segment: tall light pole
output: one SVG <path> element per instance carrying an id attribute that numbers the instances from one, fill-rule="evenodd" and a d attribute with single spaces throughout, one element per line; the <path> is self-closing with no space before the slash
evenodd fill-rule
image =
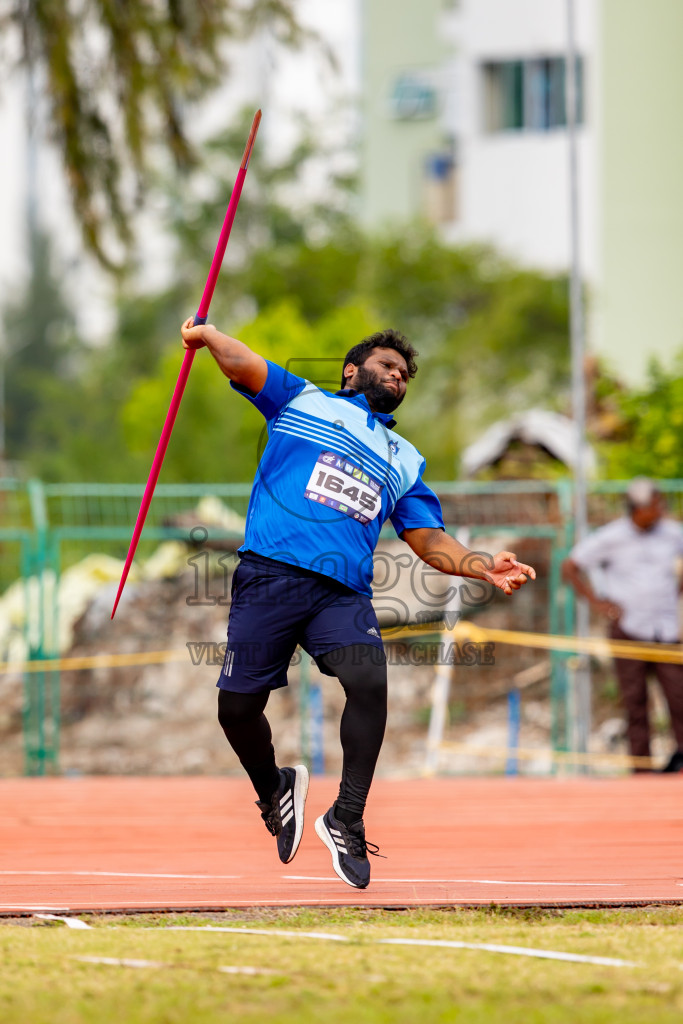
<path id="1" fill-rule="evenodd" d="M 583 539 L 587 530 L 586 437 L 586 395 L 584 362 L 585 352 L 585 323 L 583 303 L 580 244 L 580 210 L 577 125 L 578 106 L 577 57 L 575 27 L 575 0 L 566 0 L 567 30 L 565 96 L 569 159 L 570 265 L 570 322 L 572 413 L 575 427 L 574 508 L 575 540 Z M 574 740 L 577 751 L 586 752 L 591 728 L 591 682 L 588 655 L 575 656 L 574 687 Z M 588 605 L 584 599 L 577 599 L 576 632 L 579 637 L 587 637 L 589 629 Z"/>

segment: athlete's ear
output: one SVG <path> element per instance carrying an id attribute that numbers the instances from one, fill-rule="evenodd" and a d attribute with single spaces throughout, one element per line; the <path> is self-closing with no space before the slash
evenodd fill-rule
<path id="1" fill-rule="evenodd" d="M 343 372 L 344 379 L 346 384 L 353 377 L 355 373 L 357 368 L 355 364 L 351 363 L 347 363 L 344 367 Z"/>

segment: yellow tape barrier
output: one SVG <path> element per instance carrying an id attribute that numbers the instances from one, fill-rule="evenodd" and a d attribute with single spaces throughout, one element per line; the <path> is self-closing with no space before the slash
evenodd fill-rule
<path id="1" fill-rule="evenodd" d="M 469 757 L 514 759 L 530 761 L 542 758 L 560 764 L 583 765 L 592 765 L 603 764 L 608 766 L 630 768 L 636 767 L 650 769 L 656 764 L 653 758 L 645 756 L 633 756 L 625 754 L 601 753 L 593 753 L 573 751 L 557 751 L 546 748 L 529 748 L 483 747 L 450 741 L 445 741 L 439 744 L 439 749 L 465 754 Z"/>
<path id="2" fill-rule="evenodd" d="M 567 635 L 556 635 L 480 627 L 471 622 L 462 620 L 450 629 L 435 623 L 403 630 L 382 632 L 385 640 L 399 639 L 410 634 L 426 633 L 433 634 L 437 632 L 451 634 L 456 641 L 488 642 L 569 653 L 616 657 L 625 659 L 683 664 L 683 644 L 646 643 L 639 641 L 617 641 L 599 637 L 579 638 Z"/>
<path id="3" fill-rule="evenodd" d="M 0 662 L 0 674 L 15 672 L 35 673 L 45 671 L 58 671 L 81 670 L 104 667 L 120 667 L 153 664 L 185 660 L 189 657 L 187 648 L 173 650 L 144 652 L 116 655 L 109 654 L 16 662 Z"/>
<path id="4" fill-rule="evenodd" d="M 443 623 L 427 623 L 423 625 L 383 630 L 383 637 L 387 642 L 411 637 L 440 634 L 452 635 L 456 642 L 492 643 L 578 654 L 584 653 L 599 656 L 608 656 L 652 662 L 683 663 L 683 645 L 642 643 L 638 641 L 615 641 L 597 637 L 581 638 L 565 635 L 556 635 L 480 627 L 470 621 L 460 621 L 450 629 Z M 14 672 L 33 673 L 47 671 L 64 671 L 83 670 L 104 667 L 126 667 L 180 661 L 188 658 L 188 648 L 143 652 L 127 654 L 108 654 L 15 662 L 0 662 L 0 675 Z"/>

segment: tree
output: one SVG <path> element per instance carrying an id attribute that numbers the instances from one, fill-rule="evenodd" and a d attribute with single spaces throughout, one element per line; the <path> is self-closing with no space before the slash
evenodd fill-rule
<path id="1" fill-rule="evenodd" d="M 294 0 L 144 0 L 0 0 L 0 29 L 18 34 L 22 61 L 39 87 L 48 108 L 46 121 L 61 156 L 73 206 L 87 248 L 110 270 L 115 265 L 114 251 L 131 243 L 133 215 L 150 180 L 153 157 L 165 153 L 179 170 L 187 170 L 197 159 L 186 128 L 193 105 L 219 84 L 228 72 L 224 44 L 229 39 L 239 40 L 266 26 L 284 43 L 297 46 L 305 36 L 294 15 Z"/>
<path id="2" fill-rule="evenodd" d="M 683 351 L 681 351 L 668 372 L 655 360 L 650 364 L 647 383 L 641 388 L 616 392 L 617 406 L 620 419 L 618 426 L 619 440 L 605 443 L 600 447 L 608 477 L 615 479 L 628 479 L 640 474 L 656 478 L 683 479 Z"/>
<path id="3" fill-rule="evenodd" d="M 13 445 L 12 456 L 25 458 L 33 472 L 50 480 L 140 480 L 146 475 L 182 357 L 177 326 L 194 310 L 205 279 L 208 263 L 242 151 L 247 124 L 236 124 L 209 154 L 211 194 L 182 196 L 168 207 L 183 211 L 172 226 L 175 238 L 174 277 L 168 287 L 154 294 L 137 289 L 134 274 L 123 281 L 118 292 L 117 325 L 106 345 L 93 350 L 80 346 L 68 382 L 59 375 L 42 380 L 35 355 L 28 360 L 27 387 L 31 395 L 31 415 L 25 421 L 29 437 L 20 452 Z M 305 139 L 282 164 L 266 163 L 255 150 L 226 262 L 212 306 L 211 317 L 223 326 L 252 321 L 255 306 L 252 284 L 259 278 L 253 264 L 262 249 L 272 253 L 287 247 L 303 248 L 303 261 L 316 262 L 315 253 L 304 241 L 309 226 L 318 235 L 332 233 L 341 217 L 349 185 L 331 178 L 328 205 L 309 203 L 303 212 L 293 210 L 279 194 L 295 175 L 304 174 L 309 160 L 317 159 L 320 150 Z M 211 465 L 216 470 L 215 460 L 184 461 L 180 426 L 175 435 L 181 437 L 181 446 L 169 460 L 174 479 L 211 479 Z M 147 387 L 153 399 L 148 414 L 141 410 L 132 426 L 125 411 L 131 395 L 144 394 Z M 27 299 L 26 316 L 41 317 L 45 285 L 34 285 Z M 201 414 L 202 388 L 193 384 L 200 372 L 198 359 L 181 410 L 181 419 L 197 394 Z M 340 303 L 335 264 L 331 260 L 327 296 L 333 309 Z M 223 408 L 227 395 L 221 377 L 207 381 L 208 394 L 218 388 L 215 409 Z M 305 333 L 286 335 L 290 355 L 306 353 L 301 347 Z M 253 473 L 252 446 L 245 461 L 235 463 L 244 480 Z M 291 295 L 286 286 L 273 289 L 273 308 Z M 187 432 L 189 446 L 211 435 L 205 430 Z M 229 430 L 219 415 L 216 430 Z M 278 357 L 286 358 L 285 348 L 278 347 Z M 254 200 L 253 193 L 261 192 L 264 201 Z M 244 454 L 247 450 L 241 442 L 235 450 Z"/>
<path id="4" fill-rule="evenodd" d="M 229 381 L 221 374 L 207 350 L 200 350 L 195 357 L 191 374 L 165 459 L 162 479 L 169 482 L 249 481 L 253 477 L 265 440 L 263 418 L 248 402 L 231 393 Z M 348 307 L 334 309 L 313 328 L 305 322 L 294 301 L 285 299 L 263 311 L 250 322 L 235 329 L 236 335 L 265 356 L 327 389 L 337 390 L 341 373 L 340 344 L 350 337 L 361 337 L 378 327 L 364 308 Z M 121 413 L 126 447 L 134 456 L 143 456 L 150 464 L 182 358 L 182 349 L 178 341 L 162 356 L 150 375 L 138 381 Z"/>
<path id="5" fill-rule="evenodd" d="M 75 319 L 61 290 L 59 278 L 54 269 L 52 248 L 49 238 L 37 231 L 29 240 L 30 274 L 23 294 L 5 309 L 3 317 L 5 340 L 5 432 L 6 454 L 11 460 L 20 460 L 36 448 L 35 424 L 48 392 L 74 376 L 80 343 L 76 334 Z"/>
<path id="6" fill-rule="evenodd" d="M 449 249 L 422 228 L 374 241 L 346 227 L 317 246 L 305 241 L 261 248 L 220 286 L 222 293 L 250 297 L 259 312 L 239 326 L 228 305 L 219 304 L 212 312 L 212 321 L 270 358 L 329 389 L 338 389 L 344 353 L 359 339 L 389 325 L 403 331 L 419 350 L 419 374 L 398 414 L 399 428 L 426 455 L 431 479 L 453 479 L 462 446 L 493 420 L 534 403 L 555 409 L 566 404 L 569 378 L 567 289 L 566 280 L 517 269 L 479 248 Z M 166 479 L 249 479 L 255 470 L 262 421 L 254 410 L 230 399 L 225 383 L 210 360 L 196 360 L 173 442 L 167 456 Z M 173 348 L 133 390 L 124 412 L 126 435 L 131 450 L 145 449 L 151 459 L 181 360 L 176 340 Z"/>
<path id="7" fill-rule="evenodd" d="M 289 163 L 289 172 L 255 162 L 250 172 L 249 189 L 265 191 L 264 207 L 247 192 L 211 309 L 212 322 L 326 388 L 337 389 L 344 353 L 364 335 L 388 326 L 400 329 L 419 350 L 419 376 L 398 413 L 399 427 L 427 457 L 430 479 L 452 479 L 457 472 L 460 449 L 494 420 L 530 405 L 564 409 L 568 401 L 568 316 L 566 279 L 519 269 L 483 247 L 450 248 L 419 224 L 376 239 L 362 234 L 344 213 L 344 182 L 332 196 L 333 218 L 318 207 L 293 213 L 279 189 L 309 160 L 307 148 Z M 35 399 L 31 445 L 24 451 L 34 470 L 54 479 L 145 480 L 182 359 L 178 330 L 180 322 L 195 309 L 229 184 L 218 182 L 234 170 L 234 160 L 221 156 L 213 192 L 204 200 L 184 204 L 190 214 L 176 222 L 176 276 L 169 287 L 156 294 L 138 294 L 130 284 L 120 293 L 118 326 L 105 349 L 79 354 L 79 376 L 64 393 L 58 376 Z M 247 480 L 254 475 L 262 422 L 253 409 L 233 396 L 211 360 L 202 352 L 196 359 L 163 471 L 165 480 Z"/>
<path id="8" fill-rule="evenodd" d="M 378 238 L 365 237 L 348 224 L 320 244 L 302 243 L 263 248 L 254 254 L 240 278 L 242 293 L 253 297 L 259 309 L 286 296 L 294 298 L 305 320 L 314 327 L 327 310 L 356 304 L 366 309 L 380 328 L 392 326 L 406 334 L 419 351 L 419 376 L 400 411 L 400 426 L 427 457 L 432 478 L 452 479 L 457 470 L 460 449 L 494 420 L 530 405 L 566 409 L 569 397 L 568 292 L 566 278 L 521 269 L 501 259 L 489 248 L 478 246 L 452 248 L 443 244 L 430 229 L 417 224 Z"/>
<path id="9" fill-rule="evenodd" d="M 255 146 L 249 163 L 249 174 L 232 232 L 226 261 L 212 305 L 212 316 L 235 318 L 235 307 L 254 302 L 259 310 L 294 294 L 306 320 L 318 318 L 354 292 L 358 273 L 358 260 L 366 244 L 350 216 L 355 177 L 333 169 L 344 154 L 337 147 L 324 147 L 309 119 L 301 118 L 299 138 L 290 152 L 277 162 L 266 158 L 261 147 Z M 165 182 L 171 196 L 169 208 L 174 215 L 169 226 L 176 250 L 174 257 L 178 281 L 199 295 L 206 275 L 208 256 L 213 250 L 244 147 L 253 112 L 246 109 L 230 128 L 209 140 L 203 148 L 202 191 L 180 190 L 174 180 Z M 312 199 L 302 184 L 318 162 L 325 161 L 325 194 Z M 296 182 L 301 197 L 297 203 L 291 202 Z"/>

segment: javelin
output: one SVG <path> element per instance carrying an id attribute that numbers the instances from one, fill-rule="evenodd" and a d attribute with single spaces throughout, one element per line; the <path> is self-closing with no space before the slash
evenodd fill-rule
<path id="1" fill-rule="evenodd" d="M 165 454 L 196 350 L 190 349 L 186 351 L 155 454 L 141 503 L 111 616 L 113 620 L 128 575 L 160 472 Z M 240 166 L 232 192 L 198 311 L 194 318 L 194 325 L 206 323 L 210 305 L 235 216 L 261 116 L 261 109 L 255 114 Z"/>

